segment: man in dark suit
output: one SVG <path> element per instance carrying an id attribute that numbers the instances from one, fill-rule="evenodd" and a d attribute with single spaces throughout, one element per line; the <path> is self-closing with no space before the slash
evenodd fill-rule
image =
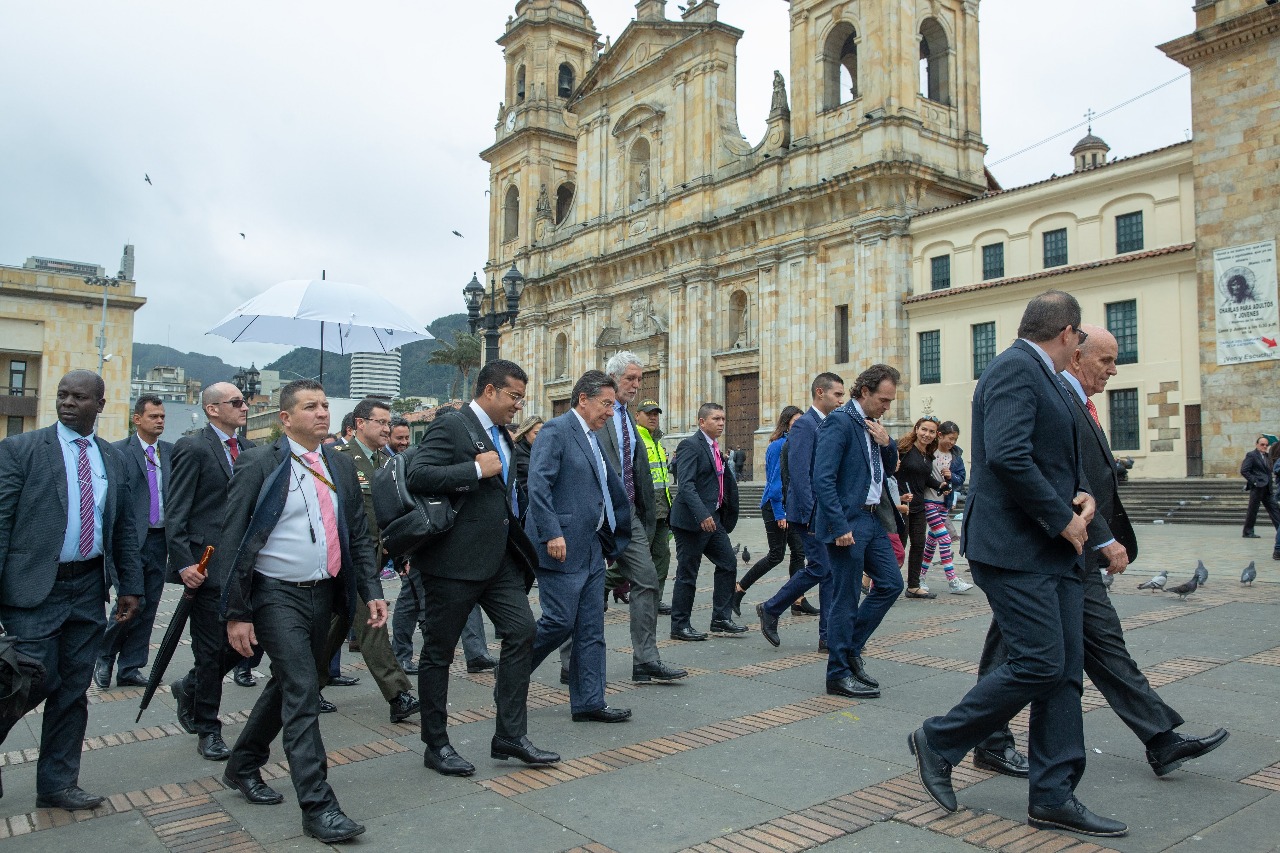
<path id="1" fill-rule="evenodd" d="M 971 489 L 964 518 L 963 541 L 974 579 L 986 594 L 1008 650 L 1008 661 L 983 677 L 948 715 L 930 718 L 908 738 L 922 783 L 936 803 L 951 812 L 958 808 L 951 782 L 951 768 L 992 732 L 1002 727 L 1027 704 L 1031 705 L 1028 823 L 1108 838 L 1128 833 L 1125 824 L 1090 813 L 1073 794 L 1086 766 L 1081 701 L 1083 656 L 1083 553 L 1096 506 L 1083 471 L 1080 436 L 1069 391 L 1058 375 L 1087 336 L 1080 329 L 1080 303 L 1063 291 L 1049 291 L 1032 299 L 1023 314 L 1016 342 L 987 365 L 976 388 L 972 406 L 973 449 Z"/>
<path id="2" fill-rule="evenodd" d="M 241 452 L 255 445 L 237 434 L 247 421 L 248 406 L 241 391 L 229 382 L 211 384 L 202 394 L 202 405 L 209 423 L 195 435 L 185 435 L 175 443 L 166 511 L 169 581 L 196 591 L 189 623 L 194 663 L 192 670 L 171 685 L 180 724 L 189 732 L 199 735 L 198 752 L 207 760 L 224 761 L 231 754 L 222 737 L 218 712 L 221 701 L 223 679 L 243 658 L 228 645 L 219 606 L 225 579 L 212 566 L 204 577 L 195 570 L 206 545 L 221 545 L 224 512 L 233 466 Z"/>
<path id="3" fill-rule="evenodd" d="M 1249 501 L 1242 533 L 1243 538 L 1260 538 L 1254 529 L 1260 505 L 1264 507 L 1273 525 L 1280 536 L 1280 512 L 1270 490 L 1272 467 L 1268 458 L 1269 442 L 1265 436 L 1259 435 L 1255 443 L 1255 449 L 1247 453 L 1240 467 L 1240 473 L 1246 481 L 1246 489 L 1249 493 Z"/>
<path id="4" fill-rule="evenodd" d="M 879 683 L 866 672 L 861 655 L 866 643 L 903 590 L 903 582 L 893 550 L 878 514 L 887 478 L 897 468 L 897 447 L 878 420 L 886 413 L 896 396 L 900 373 L 889 365 L 875 364 L 858 375 L 851 400 L 831 413 L 818 429 L 813 462 L 813 491 L 816 508 L 813 535 L 826 546 L 832 588 L 827 640 L 829 657 L 826 675 L 826 693 L 857 698 L 879 697 Z M 864 572 L 875 584 L 864 602 L 859 604 Z"/>
<path id="5" fill-rule="evenodd" d="M 699 429 L 677 447 L 674 464 L 678 487 L 668 519 L 676 542 L 677 572 L 672 601 L 671 638 L 685 641 L 703 641 L 708 636 L 691 628 L 690 621 L 700 561 L 705 554 L 715 566 L 711 631 L 731 635 L 744 633 L 747 629 L 733 621 L 732 598 L 736 581 L 736 558 L 729 537 L 738 520 L 738 488 L 727 458 L 717 442 L 725 427 L 725 410 L 719 403 L 703 403 L 698 412 Z"/>
<path id="6" fill-rule="evenodd" d="M 354 635 L 369 672 L 390 707 L 390 722 L 395 723 L 406 719 L 419 710 L 419 702 L 412 692 L 409 680 L 393 653 L 388 628 L 384 626 L 373 627 L 360 617 L 352 620 L 342 618 L 343 614 L 335 613 L 327 643 L 328 649 L 327 661 L 340 650 L 350 630 L 354 629 Z M 367 398 L 358 403 L 353 412 L 355 428 L 352 439 L 336 450 L 348 456 L 354 464 L 377 561 L 380 566 L 385 559 L 373 504 L 372 487 L 374 474 L 387 459 L 384 450 L 390 434 L 390 409 L 385 401 Z M 357 615 L 363 608 L 363 600 L 357 602 Z M 328 680 L 327 665 L 321 683 Z"/>
<path id="7" fill-rule="evenodd" d="M 805 566 L 788 580 L 772 598 L 757 606 L 761 632 L 772 645 L 781 645 L 777 629 L 778 618 L 815 586 L 819 586 L 819 648 L 827 648 L 829 618 L 831 607 L 831 587 L 826 545 L 814 535 L 813 527 L 816 515 L 812 477 L 816 439 L 819 428 L 828 415 L 843 403 L 846 388 L 841 377 L 831 372 L 822 372 L 811 383 L 812 406 L 789 430 L 783 453 L 786 524 L 800 535 L 806 558 Z"/>
<path id="8" fill-rule="evenodd" d="M 159 440 L 164 431 L 165 415 L 163 400 L 156 395 L 142 395 L 135 403 L 132 420 L 136 434 L 113 444 L 125 462 L 125 468 L 130 477 L 130 486 L 144 581 L 144 598 L 139 616 L 127 622 L 109 621 L 94 672 L 94 682 L 101 690 L 109 687 L 113 667 L 118 656 L 117 686 L 146 687 L 147 679 L 141 672 L 148 662 L 151 631 L 164 588 L 167 555 L 164 508 L 164 490 L 171 476 L 173 444 Z"/>
<path id="9" fill-rule="evenodd" d="M 605 557 L 614 558 L 629 547 L 628 537 L 633 529 L 627 495 L 618 476 L 607 468 L 599 437 L 614 413 L 617 381 L 599 370 L 587 371 L 572 389 L 573 409 L 545 424 L 533 446 L 528 472 L 529 505 L 525 527 L 538 552 L 539 601 L 542 609 L 532 652 L 532 669 L 536 667 L 567 638 L 573 643 L 569 683 L 573 721 L 621 722 L 632 716 L 629 709 L 607 707 L 605 700 L 605 652 L 603 610 L 600 603 L 604 592 Z"/>
<path id="10" fill-rule="evenodd" d="M 1158 696 L 1127 650 L 1120 620 L 1101 577 L 1103 571 L 1113 575 L 1123 573 L 1138 552 L 1136 536 L 1120 499 L 1114 458 L 1090 398 L 1102 393 L 1110 377 L 1116 374 L 1117 343 L 1113 335 L 1102 327 L 1085 324 L 1080 328 L 1089 337 L 1075 352 L 1062 376 L 1072 391 L 1073 413 L 1081 440 L 1082 465 L 1098 506 L 1089 528 L 1085 554 L 1084 599 L 1084 671 L 1107 700 L 1110 707 L 1146 746 L 1146 758 L 1158 776 L 1166 775 L 1186 761 L 1203 756 L 1224 742 L 1230 734 L 1221 728 L 1206 737 L 1187 737 L 1174 731 L 1185 720 Z M 990 736 L 974 750 L 975 766 L 1016 777 L 1027 777 L 1028 762 L 1017 750 L 1007 728 Z M 991 623 L 979 668 L 979 678 L 1008 659 L 998 624 Z"/>
<path id="11" fill-rule="evenodd" d="M 279 804 L 283 798 L 263 782 L 259 769 L 269 761 L 271 742 L 283 732 L 283 744 L 307 835 L 328 843 L 347 840 L 366 831 L 343 813 L 327 780 L 327 764 L 320 730 L 318 673 L 326 661 L 326 640 L 333 612 L 380 628 L 387 620 L 387 607 L 377 575 L 376 542 L 368 528 L 356 470 L 350 459 L 320 444 L 330 429 L 327 397 L 318 381 L 303 379 L 289 383 L 280 391 L 280 419 L 284 435 L 271 446 L 252 449 L 238 461 L 227 498 L 222 535 L 213 561 L 224 584 L 222 600 L 228 643 L 246 658 L 259 643 L 271 659 L 271 676 L 236 742 L 223 781 L 255 804 Z"/>
<path id="12" fill-rule="evenodd" d="M 617 476 L 627 496 L 630 512 L 629 545 L 617 555 L 609 571 L 630 582 L 630 628 L 633 651 L 632 680 L 637 682 L 668 681 L 686 677 L 687 671 L 663 664 L 656 643 L 659 584 L 651 550 L 651 542 L 657 531 L 657 510 L 647 451 L 627 408 L 638 393 L 643 374 L 643 365 L 634 353 L 624 351 L 610 357 L 605 372 L 617 382 L 616 397 L 610 416 L 595 435 L 611 472 Z"/>
<path id="13" fill-rule="evenodd" d="M 471 776 L 476 769 L 450 745 L 447 731 L 449 667 L 466 620 L 478 602 L 503 640 L 494 693 L 497 708 L 496 731 L 491 743 L 492 758 L 514 757 L 530 764 L 555 763 L 560 756 L 533 746 L 527 735 L 527 699 L 535 625 L 527 597 L 538 555 L 520 525 L 515 498 L 514 446 L 506 426 L 524 405 L 527 374 L 513 362 L 496 358 L 480 369 L 472 403 L 433 422 L 409 465 L 407 483 L 411 493 L 452 498 L 457 512 L 453 528 L 411 556 L 412 571 L 421 573 L 424 596 L 421 625 L 424 637 L 419 674 L 425 766 L 445 775 Z"/>
<path id="14" fill-rule="evenodd" d="M 78 777 L 88 714 L 87 692 L 106 623 L 105 603 L 113 586 L 117 591 L 116 621 L 126 623 L 137 616 L 144 587 L 125 462 L 114 448 L 94 434 L 96 420 L 106 404 L 103 379 L 88 370 L 75 370 L 62 377 L 56 392 L 58 424 L 0 441 L 0 624 L 16 641 L 16 650 L 44 664 L 43 683 L 27 697 L 27 711 L 44 702 L 37 774 L 37 807 L 92 810 L 104 800 L 79 788 Z M 18 720 L 0 720 L 0 745 Z"/>

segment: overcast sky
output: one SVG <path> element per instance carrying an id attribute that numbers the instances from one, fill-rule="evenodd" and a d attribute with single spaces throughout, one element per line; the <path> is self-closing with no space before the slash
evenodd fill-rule
<path id="1" fill-rule="evenodd" d="M 491 143 L 505 72 L 496 42 L 515 0 L 329 2 L 324 0 L 220 0 L 214 4 L 129 0 L 0 0 L 0 245 L 0 263 L 19 266 L 31 254 L 97 263 L 114 275 L 124 243 L 136 244 L 138 291 L 150 301 L 136 316 L 135 340 L 216 354 L 233 363 L 268 362 L 284 348 L 231 343 L 202 333 L 243 300 L 284 279 L 328 277 L 373 286 L 423 322 L 463 310 L 460 290 L 487 258 L 487 166 L 476 154 Z M 990 164 L 1081 122 L 1088 107 L 1101 113 L 1185 72 L 1154 46 L 1193 30 L 1192 0 L 1078 0 L 1068 3 L 986 0 L 981 4 L 983 130 Z M 738 74 L 740 128 L 753 144 L 762 137 L 775 67 L 790 81 L 786 0 L 721 0 L 721 20 L 743 29 Z M 1186 77 L 1094 123 L 1116 156 L 1127 156 L 1184 140 L 1190 129 L 1189 85 Z M 1006 188 L 1071 170 L 1069 151 L 1081 129 L 991 168 Z M 599 32 L 616 39 L 635 13 L 632 0 L 587 0 Z"/>

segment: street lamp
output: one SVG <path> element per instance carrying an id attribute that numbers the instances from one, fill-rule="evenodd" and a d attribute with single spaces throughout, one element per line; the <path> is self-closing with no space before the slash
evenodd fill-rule
<path id="1" fill-rule="evenodd" d="M 498 290 L 495 281 L 491 275 L 489 294 L 489 311 L 481 316 L 485 291 L 476 274 L 462 291 L 467 308 L 470 329 L 473 335 L 479 328 L 483 328 L 486 339 L 485 363 L 498 359 L 500 328 L 503 323 L 509 323 L 513 328 L 519 312 L 520 290 L 525 280 L 513 262 L 510 269 L 502 278 L 503 291 L 506 311 L 497 311 L 497 301 Z"/>
<path id="2" fill-rule="evenodd" d="M 247 402 L 258 395 L 261 386 L 260 379 L 260 374 L 253 363 L 247 371 L 242 368 L 233 376 L 232 382 L 241 392 Z"/>
<path id="3" fill-rule="evenodd" d="M 105 363 L 110 357 L 105 353 L 108 298 L 108 288 L 121 286 L 125 279 L 122 271 L 116 278 L 92 276 L 83 277 L 83 281 L 90 286 L 103 288 L 101 329 L 96 341 L 98 348 L 99 358 L 98 373 L 101 374 Z"/>

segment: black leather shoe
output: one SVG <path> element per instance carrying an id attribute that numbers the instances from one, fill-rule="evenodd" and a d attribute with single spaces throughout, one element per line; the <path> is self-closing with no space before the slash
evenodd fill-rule
<path id="1" fill-rule="evenodd" d="M 335 704 L 325 699 L 321 693 L 319 704 L 319 713 L 333 713 L 338 710 Z"/>
<path id="2" fill-rule="evenodd" d="M 230 756 L 231 752 L 220 734 L 206 734 L 199 737 L 198 748 L 199 754 L 207 760 L 214 761 L 226 761 Z"/>
<path id="3" fill-rule="evenodd" d="M 224 774 L 222 781 L 229 788 L 239 791 L 250 804 L 261 805 L 274 805 L 282 803 L 284 799 L 281 794 L 264 783 L 259 772 L 255 771 L 251 774 L 239 775 Z"/>
<path id="4" fill-rule="evenodd" d="M 93 678 L 94 685 L 100 689 L 105 690 L 110 687 L 110 683 L 113 665 L 109 662 L 99 659 L 94 663 Z"/>
<path id="5" fill-rule="evenodd" d="M 1260 536 L 1254 532 L 1250 531 L 1252 532 L 1243 533 L 1241 538 L 1246 538 L 1253 539 L 1260 538 Z"/>
<path id="6" fill-rule="evenodd" d="M 878 688 L 869 687 L 860 683 L 851 677 L 826 681 L 826 693 L 830 695 L 839 695 L 859 699 L 879 698 L 881 694 Z"/>
<path id="7" fill-rule="evenodd" d="M 1029 774 L 1029 763 L 1026 757 L 1012 745 L 1006 745 L 1002 751 L 997 752 L 980 747 L 975 748 L 973 752 L 973 762 L 975 767 L 1015 778 L 1026 779 Z"/>
<path id="8" fill-rule="evenodd" d="M 572 713 L 572 721 L 577 722 L 620 723 L 630 718 L 632 713 L 630 709 L 605 707 L 587 712 Z"/>
<path id="9" fill-rule="evenodd" d="M 734 614 L 740 617 L 742 613 L 741 609 L 741 605 L 746 593 L 746 590 L 736 589 L 732 596 L 731 604 Z"/>
<path id="10" fill-rule="evenodd" d="M 447 744 L 437 749 L 427 748 L 424 754 L 424 766 L 446 776 L 469 776 L 475 773 L 476 767 L 461 757 L 451 745 Z"/>
<path id="11" fill-rule="evenodd" d="M 474 658 L 468 659 L 466 663 L 467 672 L 471 674 L 479 673 L 494 669 L 498 666 L 498 661 L 486 653 Z"/>
<path id="12" fill-rule="evenodd" d="M 128 674 L 118 676 L 116 682 L 117 686 L 126 688 L 131 687 L 146 687 L 149 683 L 147 678 L 136 671 Z"/>
<path id="13" fill-rule="evenodd" d="M 1127 827 L 1124 823 L 1097 815 L 1090 811 L 1073 795 L 1069 800 L 1056 806 L 1030 806 L 1028 812 L 1028 824 L 1034 827 L 1044 829 L 1057 829 L 1097 837 L 1122 837 L 1127 835 Z"/>
<path id="14" fill-rule="evenodd" d="M 401 664 L 402 671 L 407 675 L 417 675 L 419 672 L 419 666 L 415 661 Z"/>
<path id="15" fill-rule="evenodd" d="M 247 669 L 240 669 L 238 668 L 234 670 L 234 683 L 239 686 L 248 688 L 255 687 L 258 683 L 256 677 L 254 677 L 251 670 Z"/>
<path id="16" fill-rule="evenodd" d="M 801 598 L 800 603 L 791 605 L 791 612 L 796 615 L 820 615 L 820 610 L 812 606 L 805 598 Z"/>
<path id="17" fill-rule="evenodd" d="M 690 627 L 685 627 L 678 629 L 673 629 L 670 634 L 671 639 L 686 641 L 704 641 L 708 639 L 708 635 L 704 633 L 698 632 Z"/>
<path id="18" fill-rule="evenodd" d="M 1220 728 L 1207 736 L 1195 738 L 1178 735 L 1179 741 L 1159 749 L 1146 751 L 1146 758 L 1157 776 L 1164 776 L 1181 766 L 1185 761 L 1199 758 L 1215 749 L 1228 739 L 1230 733 Z"/>
<path id="19" fill-rule="evenodd" d="M 390 701 L 390 722 L 397 723 L 408 718 L 420 710 L 420 702 L 413 694 L 407 691 L 403 691 Z"/>
<path id="20" fill-rule="evenodd" d="M 565 668 L 561 668 L 560 673 L 559 680 L 562 685 L 570 685 L 570 674 L 569 670 Z"/>
<path id="21" fill-rule="evenodd" d="M 772 645 L 776 647 L 780 646 L 780 637 L 777 630 L 778 624 L 778 617 L 772 615 L 766 612 L 763 603 L 756 604 L 756 613 L 759 619 L 759 624 L 760 630 L 765 639 Z"/>
<path id="22" fill-rule="evenodd" d="M 861 656 L 855 655 L 853 658 L 851 670 L 854 679 L 866 686 L 873 688 L 879 688 L 879 682 L 867 673 Z"/>
<path id="23" fill-rule="evenodd" d="M 657 614 L 660 615 L 671 616 L 671 605 L 660 601 L 657 606 Z"/>
<path id="24" fill-rule="evenodd" d="M 527 764 L 534 765 L 554 764 L 560 761 L 560 756 L 553 752 L 541 749 L 532 744 L 527 735 L 515 740 L 494 735 L 491 742 L 491 758 L 501 760 L 516 758 Z"/>
<path id="25" fill-rule="evenodd" d="M 919 777 L 923 786 L 934 802 L 947 811 L 954 813 L 959 809 L 951 781 L 952 766 L 929 747 L 923 728 L 918 728 L 908 738 L 909 749 L 914 757 Z"/>
<path id="26" fill-rule="evenodd" d="M 828 651 L 829 647 L 826 640 L 820 638 L 818 645 L 818 651 Z"/>
<path id="27" fill-rule="evenodd" d="M 364 833 L 367 828 L 349 819 L 339 808 L 335 807 L 315 816 L 303 816 L 303 828 L 306 835 L 315 838 L 323 843 L 334 843 L 348 840 Z"/>
<path id="28" fill-rule="evenodd" d="M 173 682 L 170 686 L 175 703 L 178 723 L 188 734 L 196 734 L 193 710 L 193 698 L 186 688 L 186 680 L 183 678 Z"/>
<path id="29" fill-rule="evenodd" d="M 72 786 L 49 794 L 41 794 L 37 796 L 36 805 L 40 808 L 58 808 L 71 811 L 76 810 L 91 810 L 102 804 L 106 798 L 87 793 L 78 786 Z"/>
<path id="30" fill-rule="evenodd" d="M 353 677 L 341 675 L 334 677 L 329 677 L 328 686 L 347 687 L 356 686 L 359 682 L 359 677 Z"/>
<path id="31" fill-rule="evenodd" d="M 680 679 L 688 675 L 686 670 L 670 667 L 664 664 L 660 659 L 642 664 L 633 664 L 632 682 L 648 683 L 654 680 L 669 681 Z"/>
<path id="32" fill-rule="evenodd" d="M 736 635 L 748 632 L 748 628 L 742 625 L 737 624 L 731 620 L 713 620 L 710 625 L 710 632 L 715 633 Z"/>

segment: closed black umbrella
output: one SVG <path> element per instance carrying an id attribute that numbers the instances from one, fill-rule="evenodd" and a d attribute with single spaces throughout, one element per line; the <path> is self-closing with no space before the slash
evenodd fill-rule
<path id="1" fill-rule="evenodd" d="M 155 656 L 146 688 L 143 695 L 135 723 L 139 722 L 143 713 L 147 708 L 164 676 L 166 670 L 180 641 L 193 606 L 195 590 L 186 587 L 176 608 Z M 214 546 L 206 546 L 195 570 L 203 576 L 207 573 L 207 565 L 214 551 Z"/>

